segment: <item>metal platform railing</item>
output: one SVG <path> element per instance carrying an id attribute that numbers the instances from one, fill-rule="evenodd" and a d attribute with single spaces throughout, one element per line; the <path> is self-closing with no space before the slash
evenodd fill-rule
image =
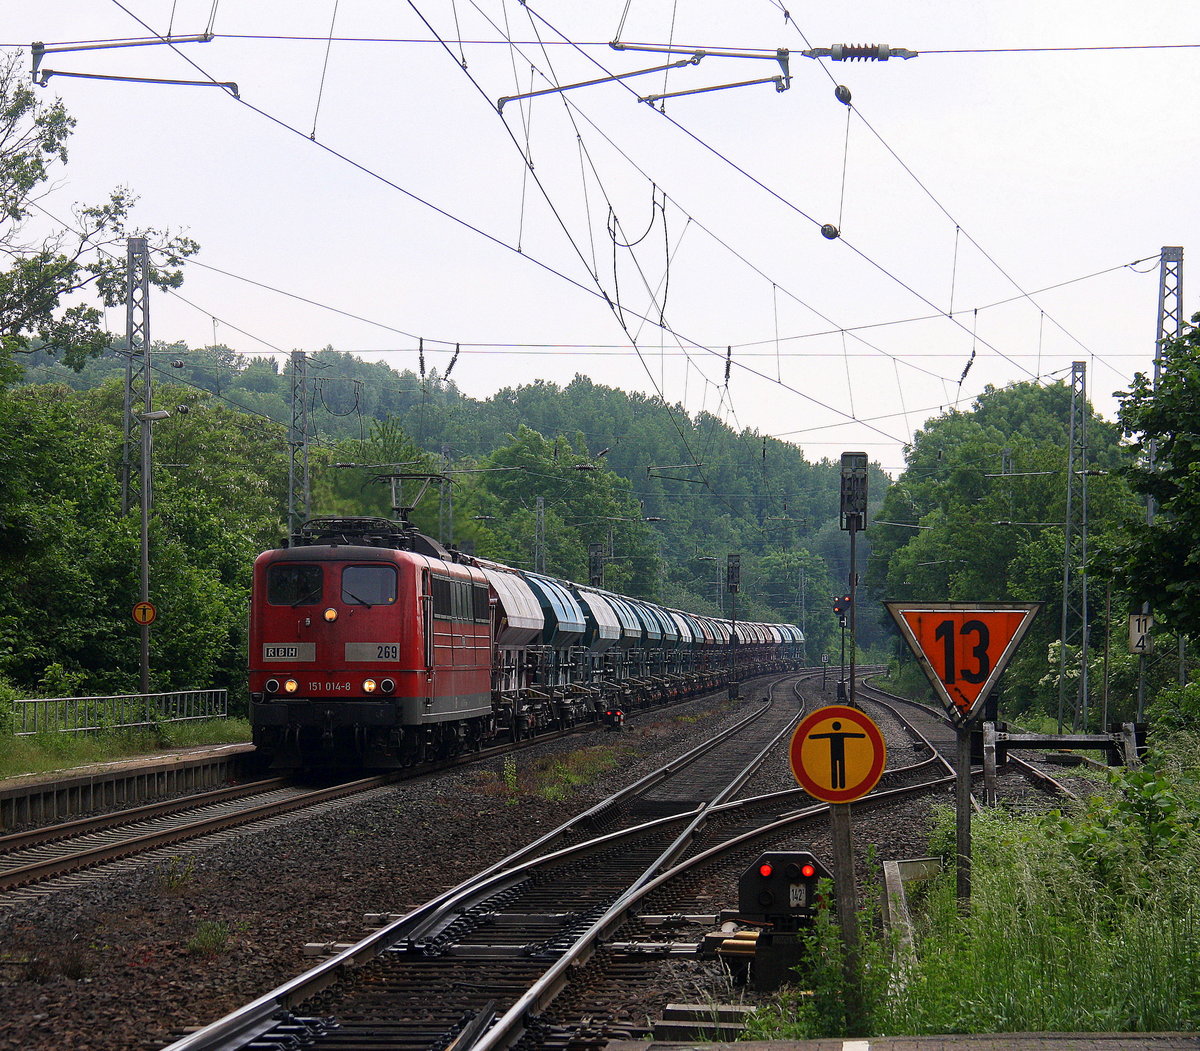
<path id="1" fill-rule="evenodd" d="M 13 701 L 14 732 L 17 736 L 59 732 L 93 732 L 102 730 L 151 726 L 158 723 L 220 718 L 228 717 L 228 697 L 225 689 L 211 689 L 127 695 L 21 699 Z"/>

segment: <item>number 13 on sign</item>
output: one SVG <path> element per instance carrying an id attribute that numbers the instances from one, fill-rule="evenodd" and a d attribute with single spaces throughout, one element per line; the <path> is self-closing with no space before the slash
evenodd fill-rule
<path id="1" fill-rule="evenodd" d="M 1025 632 L 1039 604 L 991 603 L 918 603 L 890 602 L 886 605 L 942 700 L 952 714 L 964 719 L 971 717 L 991 690 Z"/>
<path id="2" fill-rule="evenodd" d="M 991 669 L 991 661 L 989 653 L 990 631 L 987 623 L 977 617 L 958 624 L 951 617 L 938 621 L 933 638 L 942 643 L 940 678 L 947 686 L 956 685 L 959 679 L 970 684 L 980 684 L 986 681 Z"/>

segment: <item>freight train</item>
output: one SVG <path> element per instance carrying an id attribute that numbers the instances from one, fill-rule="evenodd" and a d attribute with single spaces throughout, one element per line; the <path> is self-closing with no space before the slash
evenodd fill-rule
<path id="1" fill-rule="evenodd" d="M 692 614 L 451 551 L 404 523 L 382 518 L 344 517 L 310 519 L 286 545 L 260 554 L 254 565 L 249 636 L 250 719 L 256 748 L 278 768 L 331 765 L 383 770 L 438 759 L 586 721 L 620 724 L 626 711 L 714 689 L 749 675 L 799 666 L 804 636 L 795 625 L 748 623 Z"/>

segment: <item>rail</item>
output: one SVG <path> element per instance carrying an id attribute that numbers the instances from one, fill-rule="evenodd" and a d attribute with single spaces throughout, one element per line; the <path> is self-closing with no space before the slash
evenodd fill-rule
<path id="1" fill-rule="evenodd" d="M 377 930 L 360 941 L 246 1005 L 168 1045 L 164 1051 L 213 1051 L 245 1047 L 276 1025 L 281 1014 L 289 1012 L 314 993 L 394 946 L 416 943 L 431 931 L 445 926 L 448 913 L 465 910 L 524 877 L 525 871 L 552 860 L 593 851 L 632 837 L 648 826 L 612 832 L 568 846 L 558 844 L 570 830 L 584 830 L 616 802 L 632 798 L 701 758 L 718 743 L 733 736 L 766 713 L 766 705 L 683 755 L 674 759 L 581 814 L 481 872 Z M 649 822 L 649 827 L 687 823 L 695 814 L 686 813 Z"/>
<path id="2" fill-rule="evenodd" d="M 105 729 L 132 728 L 152 726 L 158 723 L 220 718 L 228 717 L 228 697 L 225 689 L 212 689 L 126 695 L 20 699 L 13 701 L 15 736 L 60 732 L 93 732 Z"/>

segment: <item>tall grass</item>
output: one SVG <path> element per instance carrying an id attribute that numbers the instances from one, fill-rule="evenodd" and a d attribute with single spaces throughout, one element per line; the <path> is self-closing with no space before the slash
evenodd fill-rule
<path id="1" fill-rule="evenodd" d="M 535 760 L 531 765 L 532 776 L 537 786 L 535 791 L 547 800 L 559 801 L 567 798 L 578 788 L 591 784 L 601 775 L 615 768 L 627 753 L 626 749 L 607 745 L 574 750 L 563 756 L 553 756 Z"/>
<path id="2" fill-rule="evenodd" d="M 247 720 L 230 718 L 160 724 L 144 730 L 114 730 L 95 733 L 42 733 L 30 736 L 8 736 L 0 739 L 0 778 L 59 770 L 95 762 L 103 762 L 161 751 L 165 748 L 197 747 L 201 745 L 247 742 L 250 738 L 250 728 Z"/>
<path id="3" fill-rule="evenodd" d="M 929 888 L 921 907 L 918 959 L 906 982 L 875 1002 L 872 1012 L 876 1031 L 895 1034 L 1042 1031 L 1109 1031 L 1190 1030 L 1200 1028 L 1200 897 L 1192 875 L 1198 858 L 1194 843 L 1158 864 L 1096 880 L 1096 868 L 1056 821 L 1021 819 L 993 811 L 973 821 L 974 865 L 970 916 L 960 915 L 951 873 Z"/>
<path id="4" fill-rule="evenodd" d="M 565 754 L 536 758 L 518 767 L 515 757 L 506 757 L 500 771 L 480 771 L 474 776 L 479 791 L 488 795 L 504 795 L 512 805 L 527 796 L 535 796 L 552 801 L 560 801 L 569 797 L 574 791 L 595 781 L 598 777 L 620 765 L 631 754 L 628 748 L 619 744 L 606 744 L 577 749 Z"/>
<path id="5" fill-rule="evenodd" d="M 1073 813 L 1028 817 L 995 810 L 974 817 L 972 889 L 970 915 L 964 915 L 956 898 L 953 865 L 942 877 L 925 883 L 912 903 L 917 924 L 916 957 L 903 971 L 894 960 L 886 934 L 866 938 L 862 953 L 866 1018 L 839 1021 L 835 1012 L 818 1010 L 820 995 L 799 999 L 794 992 L 783 994 L 755 1027 L 756 1038 L 813 1038 L 867 1032 L 878 1035 L 1042 1031 L 1194 1031 L 1200 1029 L 1200 843 L 1194 792 L 1181 763 L 1159 756 L 1143 769 L 1119 774 L 1112 791 Z M 812 939 L 813 962 L 804 981 L 816 994 L 838 970 L 831 965 L 840 948 L 818 929 Z M 932 850 L 953 857 L 954 813 L 940 809 Z"/>

